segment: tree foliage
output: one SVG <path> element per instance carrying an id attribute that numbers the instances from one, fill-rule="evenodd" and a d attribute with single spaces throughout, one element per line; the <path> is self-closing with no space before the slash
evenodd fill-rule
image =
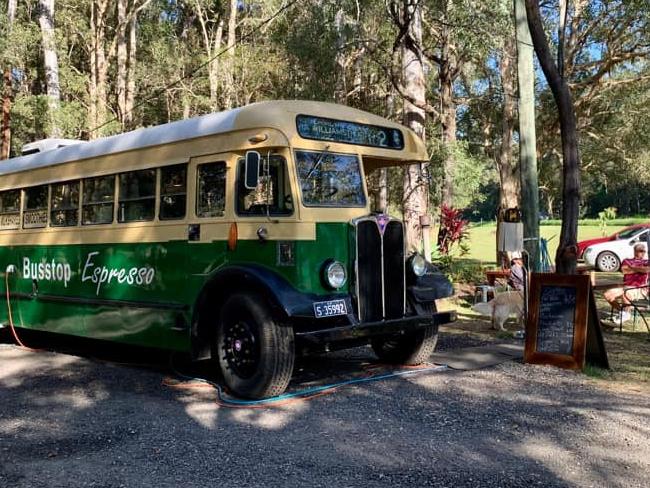
<path id="1" fill-rule="evenodd" d="M 405 97 L 400 71 L 402 46 L 412 42 L 402 21 L 397 22 L 392 13 L 414 2 L 410 0 L 156 0 L 56 0 L 54 20 L 62 101 L 55 117 L 63 138 L 94 138 L 142 126 L 153 125 L 267 99 L 312 99 L 345 103 L 401 122 Z M 511 139 L 504 127 L 508 97 L 517 99 L 501 68 L 513 55 L 507 43 L 514 38 L 511 1 L 504 0 L 422 0 L 423 38 L 415 50 L 424 61 L 426 84 L 426 134 L 432 163 L 429 167 L 431 210 L 442 204 L 445 188 L 451 188 L 452 205 L 479 219 L 495 216 L 503 165 L 509 163 L 516 181 L 517 132 L 515 123 Z M 604 208 L 615 205 L 621 215 L 646 212 L 650 202 L 650 143 L 646 128 L 650 125 L 649 7 L 646 0 L 572 0 L 568 4 L 564 74 L 575 96 L 582 158 L 582 215 L 595 216 Z M 46 136 L 47 102 L 36 0 L 20 0 L 13 28 L 8 30 L 5 2 L 0 10 L 0 64 L 11 67 L 13 83 L 11 95 L 12 156 L 18 154 L 23 144 Z M 546 82 L 538 80 L 538 136 L 541 201 L 549 213 L 557 215 L 561 199 L 561 159 L 557 114 Z M 393 169 L 388 173 L 389 205 L 394 213 L 401 208 L 401 173 Z M 557 41 L 557 1 L 551 1 L 541 10 L 553 49 Z M 120 94 L 133 86 L 131 108 Z M 125 2 L 126 17 L 118 15 L 119 2 Z"/>

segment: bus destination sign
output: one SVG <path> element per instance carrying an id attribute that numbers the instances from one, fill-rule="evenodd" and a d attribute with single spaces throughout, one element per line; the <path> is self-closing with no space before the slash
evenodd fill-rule
<path id="1" fill-rule="evenodd" d="M 344 143 L 392 149 L 400 150 L 404 148 L 404 143 L 402 132 L 398 129 L 377 126 L 365 124 L 304 115 L 297 115 L 297 128 L 300 136 L 307 139 L 330 141 Z"/>

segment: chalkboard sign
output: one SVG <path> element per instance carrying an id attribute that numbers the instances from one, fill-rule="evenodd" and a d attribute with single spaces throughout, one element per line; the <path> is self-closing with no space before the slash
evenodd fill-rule
<path id="1" fill-rule="evenodd" d="M 546 273 L 533 273 L 531 277 L 524 358 L 526 363 L 549 364 L 567 368 L 581 369 L 585 363 L 587 337 L 588 329 L 591 334 L 601 331 L 595 309 L 590 307 L 590 299 L 593 300 L 589 275 L 562 275 Z M 604 355 L 604 345 L 602 345 L 602 354 Z"/>
<path id="2" fill-rule="evenodd" d="M 571 287 L 548 285 L 543 285 L 540 292 L 536 350 L 541 352 L 571 355 L 573 348 L 574 327 L 576 310 L 576 289 Z"/>

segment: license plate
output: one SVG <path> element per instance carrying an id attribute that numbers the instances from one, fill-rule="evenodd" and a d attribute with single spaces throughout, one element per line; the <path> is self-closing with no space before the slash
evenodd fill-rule
<path id="1" fill-rule="evenodd" d="M 338 300 L 333 300 L 321 302 L 317 302 L 313 304 L 314 312 L 316 318 L 330 317 L 331 316 L 346 315 L 347 311 L 345 301 L 346 300 L 340 299 Z"/>

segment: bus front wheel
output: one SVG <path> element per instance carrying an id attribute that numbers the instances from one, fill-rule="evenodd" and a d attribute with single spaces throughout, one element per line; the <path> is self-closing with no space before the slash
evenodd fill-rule
<path id="1" fill-rule="evenodd" d="M 221 309 L 219 324 L 216 336 L 216 353 L 219 365 L 226 384 L 231 391 L 241 397 L 256 399 L 278 396 L 284 392 L 292 376 L 295 354 L 292 327 L 278 324 L 261 297 L 247 294 L 235 294 L 228 298 Z"/>
<path id="2" fill-rule="evenodd" d="M 380 360 L 390 364 L 417 365 L 427 361 L 429 357 L 433 352 L 437 344 L 438 332 L 438 327 L 434 325 L 430 325 L 411 333 L 402 336 L 394 337 L 384 337 L 373 339 L 371 343 L 373 350 Z"/>

